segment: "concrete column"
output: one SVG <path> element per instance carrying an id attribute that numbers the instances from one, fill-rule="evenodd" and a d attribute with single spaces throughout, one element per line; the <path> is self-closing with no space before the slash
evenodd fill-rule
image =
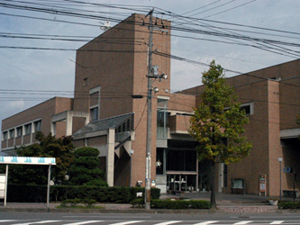
<path id="1" fill-rule="evenodd" d="M 31 122 L 31 126 L 30 139 L 30 143 L 33 143 L 33 136 L 34 126 L 34 122 Z"/>
<path id="2" fill-rule="evenodd" d="M 55 136 L 56 134 L 56 122 L 51 122 L 51 130 L 50 130 L 52 135 Z"/>
<path id="3" fill-rule="evenodd" d="M 114 158 L 115 136 L 115 129 L 110 128 L 108 132 L 107 141 L 108 145 L 107 148 L 108 148 L 106 164 L 107 178 L 107 182 L 109 186 L 113 186 L 114 184 Z"/>
<path id="4" fill-rule="evenodd" d="M 67 111 L 66 122 L 66 136 L 68 136 L 72 135 L 72 129 L 73 119 L 73 115 L 71 111 Z"/>
<path id="5" fill-rule="evenodd" d="M 22 126 L 22 130 L 21 141 L 21 145 L 25 144 L 24 143 L 24 142 L 25 128 L 23 124 Z"/>

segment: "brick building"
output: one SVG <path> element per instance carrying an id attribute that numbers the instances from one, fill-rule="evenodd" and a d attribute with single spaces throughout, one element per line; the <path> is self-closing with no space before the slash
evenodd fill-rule
<path id="1" fill-rule="evenodd" d="M 96 147 L 100 151 L 99 155 L 110 186 L 128 186 L 145 185 L 146 129 L 146 109 L 148 58 L 148 45 L 149 33 L 145 16 L 134 14 L 77 50 L 74 99 L 56 97 L 10 117 L 2 121 L 2 152 L 12 153 L 15 147 L 34 143 L 34 132 L 41 131 L 46 134 L 50 132 L 58 137 L 72 135 L 75 147 L 88 146 Z M 300 132 L 294 121 L 299 110 L 300 100 L 297 88 L 299 81 L 300 60 L 290 62 L 227 79 L 229 83 L 234 87 L 250 119 L 250 123 L 246 127 L 246 135 L 254 144 L 249 156 L 241 162 L 227 166 L 220 164 L 217 171 L 217 191 L 231 193 L 233 185 L 240 185 L 240 178 L 244 181 L 244 192 L 251 194 L 259 194 L 259 175 L 266 175 L 267 195 L 279 195 L 279 167 L 278 158 L 283 158 L 282 167 L 293 167 L 296 172 L 300 169 L 297 165 L 298 153 L 296 148 L 298 143 L 297 137 Z M 153 86 L 158 87 L 160 91 L 154 94 L 152 112 L 152 135 L 151 152 L 152 158 L 151 169 L 153 184 L 160 188 L 163 193 L 169 191 L 185 191 L 208 190 L 208 171 L 207 162 L 197 162 L 196 144 L 188 134 L 189 120 L 203 90 L 203 85 L 188 89 L 178 93 L 170 93 L 170 79 L 155 82 Z M 168 54 L 171 54 L 170 29 L 170 21 L 157 19 L 153 36 L 154 50 Z M 158 66 L 160 73 L 170 74 L 170 58 L 153 54 L 153 65 Z M 291 191 L 293 183 L 292 174 L 283 173 L 282 178 L 282 189 Z M 143 98 L 135 98 L 131 96 L 143 96 Z"/>

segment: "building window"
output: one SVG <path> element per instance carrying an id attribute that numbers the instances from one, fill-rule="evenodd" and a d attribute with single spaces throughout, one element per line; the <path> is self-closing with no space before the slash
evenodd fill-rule
<path id="1" fill-rule="evenodd" d="M 23 127 L 18 127 L 17 130 L 17 137 L 21 137 L 23 135 L 22 128 Z"/>
<path id="2" fill-rule="evenodd" d="M 25 124 L 25 135 L 30 135 L 31 133 L 32 128 L 31 130 L 32 127 L 31 124 L 27 124 L 26 126 Z"/>
<path id="3" fill-rule="evenodd" d="M 88 82 L 88 78 L 84 78 L 83 83 L 84 88 L 86 85 L 87 87 Z"/>
<path id="4" fill-rule="evenodd" d="M 164 149 L 159 148 L 157 149 L 156 160 L 156 174 L 164 174 Z"/>
<path id="5" fill-rule="evenodd" d="M 245 113 L 247 116 L 255 114 L 254 113 L 254 104 L 253 102 L 251 103 L 241 104 L 241 111 L 245 111 Z"/>
<path id="6" fill-rule="evenodd" d="M 15 131 L 16 130 L 13 129 L 9 130 L 9 137 L 10 139 L 14 139 L 15 135 Z"/>
<path id="7" fill-rule="evenodd" d="M 94 121 L 100 119 L 100 93 L 101 87 L 99 86 L 91 89 L 90 88 L 89 97 L 90 111 L 90 115 L 91 119 L 89 120 Z"/>
<path id="8" fill-rule="evenodd" d="M 8 139 L 8 132 L 6 131 L 4 133 L 3 131 L 2 137 L 3 142 L 4 141 Z"/>
<path id="9" fill-rule="evenodd" d="M 99 119 L 98 116 L 98 107 L 94 107 L 96 108 L 92 108 L 90 109 L 90 113 L 91 121 L 94 121 Z"/>
<path id="10" fill-rule="evenodd" d="M 196 171 L 196 162 L 197 156 L 196 151 L 192 150 L 168 150 L 166 160 L 167 158 L 167 162 L 166 169 L 168 171 Z"/>
<path id="11" fill-rule="evenodd" d="M 157 102 L 157 138 L 160 139 L 167 139 L 167 133 L 168 115 L 168 111 L 167 113 L 168 105 L 168 100 L 164 99 L 158 99 Z"/>
<path id="12" fill-rule="evenodd" d="M 134 130 L 133 129 L 133 117 L 130 117 L 129 119 L 125 121 L 117 127 L 116 126 L 115 132 L 118 133 L 126 132 Z"/>
<path id="13" fill-rule="evenodd" d="M 34 122 L 34 131 L 35 133 L 41 131 L 41 120 Z"/>

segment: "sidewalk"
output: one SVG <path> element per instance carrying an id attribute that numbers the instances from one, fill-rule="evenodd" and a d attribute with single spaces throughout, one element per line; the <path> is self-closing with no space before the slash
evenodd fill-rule
<path id="1" fill-rule="evenodd" d="M 96 206 L 100 206 L 104 209 L 99 209 L 59 208 L 55 208 L 61 204 L 59 203 L 49 203 L 49 209 L 45 203 L 12 203 L 8 202 L 6 207 L 3 206 L 3 203 L 0 203 L 0 212 L 75 212 L 73 213 L 83 212 L 90 213 L 88 212 L 97 213 L 172 213 L 195 214 L 222 213 L 240 213 L 238 214 L 247 213 L 247 214 L 254 213 L 281 213 L 300 212 L 296 210 L 279 210 L 277 206 L 272 206 L 267 204 L 267 199 L 272 197 L 259 196 L 255 195 L 236 195 L 230 194 L 216 193 L 217 204 L 218 210 L 162 210 L 152 209 L 149 211 L 145 211 L 145 209 L 137 208 L 132 208 L 132 204 L 118 204 L 104 203 L 96 204 Z M 201 192 L 199 193 L 186 193 L 179 195 L 162 195 L 160 199 L 179 198 L 200 199 L 209 201 L 210 197 L 210 193 L 206 192 Z M 293 201 L 293 199 L 289 198 L 282 198 L 282 200 Z"/>

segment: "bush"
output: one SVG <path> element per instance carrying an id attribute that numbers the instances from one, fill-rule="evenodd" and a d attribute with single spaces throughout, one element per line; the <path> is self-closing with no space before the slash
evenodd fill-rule
<path id="1" fill-rule="evenodd" d="M 203 200 L 191 200 L 190 203 L 191 208 L 194 209 L 210 209 L 211 207 L 211 205 L 209 201 Z"/>
<path id="2" fill-rule="evenodd" d="M 281 209 L 300 209 L 300 202 L 281 202 L 278 204 L 278 208 Z"/>
<path id="3" fill-rule="evenodd" d="M 92 199 L 84 199 L 80 201 L 87 207 L 92 207 L 96 202 L 96 200 Z"/>
<path id="4" fill-rule="evenodd" d="M 68 199 L 64 200 L 61 204 L 61 206 L 66 207 L 77 207 L 75 206 L 81 202 L 81 200 L 79 199 Z"/>
<path id="5" fill-rule="evenodd" d="M 133 200 L 129 203 L 133 205 L 131 206 L 134 207 L 137 205 L 138 208 L 144 207 L 144 199 L 142 198 L 138 198 Z"/>
<path id="6" fill-rule="evenodd" d="M 110 187 L 88 186 L 83 185 L 81 186 L 55 185 L 50 187 L 50 201 L 63 201 L 67 199 L 94 199 L 98 202 L 123 203 L 129 203 L 133 200 L 137 198 L 136 192 L 142 192 L 144 195 L 144 188 L 136 187 Z M 8 185 L 8 202 L 46 202 L 47 194 L 47 185 Z M 160 194 L 160 189 L 152 188 L 151 191 L 151 198 L 155 199 L 159 198 Z"/>
<path id="7" fill-rule="evenodd" d="M 17 185 L 8 185 L 7 190 L 7 201 L 10 202 L 46 202 L 47 198 L 47 186 L 45 185 L 19 185 L 15 184 Z"/>
<path id="8" fill-rule="evenodd" d="M 173 200 L 167 199 L 169 200 L 152 200 L 151 202 L 151 206 L 152 208 L 161 209 L 203 209 L 210 209 L 211 207 L 210 203 L 208 201 L 202 200 Z"/>

